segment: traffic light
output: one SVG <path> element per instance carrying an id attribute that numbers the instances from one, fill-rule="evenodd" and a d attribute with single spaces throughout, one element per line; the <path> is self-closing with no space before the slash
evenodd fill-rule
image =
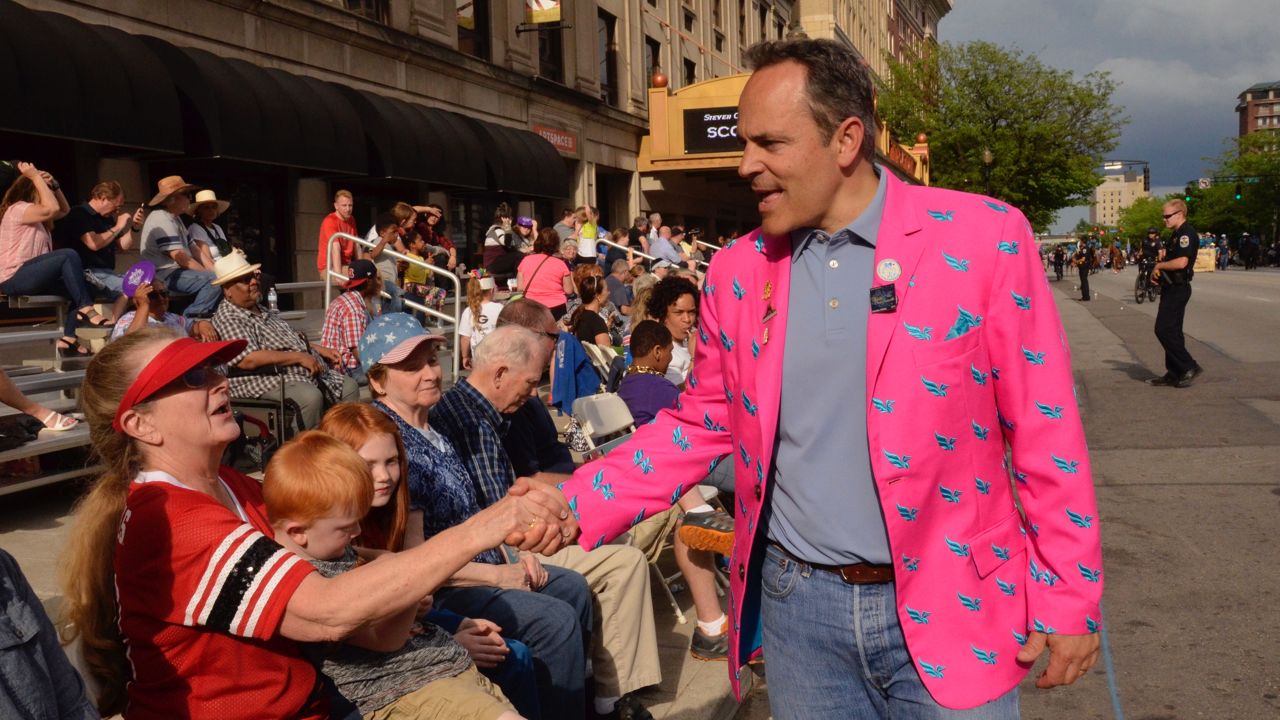
<path id="1" fill-rule="evenodd" d="M 1193 187 L 1191 183 L 1187 183 L 1185 189 L 1184 197 L 1184 201 L 1189 203 L 1192 201 Z"/>
<path id="2" fill-rule="evenodd" d="M 1235 190 L 1234 197 L 1235 201 L 1240 201 L 1242 198 L 1242 186 L 1238 181 L 1235 186 Z"/>

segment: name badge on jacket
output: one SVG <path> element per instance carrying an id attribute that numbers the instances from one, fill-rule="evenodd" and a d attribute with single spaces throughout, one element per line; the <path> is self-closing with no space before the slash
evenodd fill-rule
<path id="1" fill-rule="evenodd" d="M 870 288 L 870 309 L 872 313 L 887 313 L 896 311 L 897 306 L 896 289 L 895 285 L 891 284 L 877 286 Z"/>

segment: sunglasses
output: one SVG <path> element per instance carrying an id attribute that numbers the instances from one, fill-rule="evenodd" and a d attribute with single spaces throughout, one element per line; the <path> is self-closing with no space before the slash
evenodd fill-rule
<path id="1" fill-rule="evenodd" d="M 172 384 L 180 383 L 189 389 L 204 389 L 212 378 L 226 379 L 228 372 L 227 366 L 223 364 L 211 363 L 205 363 L 187 370 Z"/>
<path id="2" fill-rule="evenodd" d="M 247 283 L 253 280 L 261 278 L 261 271 L 255 271 L 229 281 L 227 284 L 233 285 L 243 283 Z"/>
<path id="3" fill-rule="evenodd" d="M 1175 211 L 1174 213 L 1164 214 L 1163 213 L 1163 218 L 1167 220 L 1181 213 L 1181 211 Z"/>

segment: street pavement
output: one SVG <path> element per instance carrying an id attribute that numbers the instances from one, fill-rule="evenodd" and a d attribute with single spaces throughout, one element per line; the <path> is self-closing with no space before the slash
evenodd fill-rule
<path id="1" fill-rule="evenodd" d="M 1275 536 L 1280 516 L 1280 271 L 1198 273 L 1186 323 L 1190 351 L 1207 371 L 1191 389 L 1149 388 L 1141 380 L 1163 372 L 1163 354 L 1152 333 L 1155 306 L 1133 303 L 1134 269 L 1117 274 L 1104 271 L 1090 278 L 1096 299 L 1081 304 L 1073 277 L 1051 284 L 1067 331 L 1097 486 L 1104 546 L 1105 618 L 1110 657 L 1073 687 L 1041 692 L 1028 679 L 1021 691 L 1022 715 L 1028 720 L 1068 720 L 1121 717 L 1137 720 L 1280 718 L 1280 576 Z M 0 504 L 0 546 L 17 556 L 38 594 L 52 609 L 57 606 L 56 562 L 65 541 L 74 484 L 5 497 Z M 686 649 L 691 625 L 676 625 L 664 598 L 654 595 L 665 677 L 663 686 L 647 693 L 658 720 L 700 720 L 726 716 L 724 665 L 690 661 Z M 768 719 L 767 685 L 760 683 L 735 716 L 742 720 Z M 677 599 L 691 610 L 687 592 Z"/>

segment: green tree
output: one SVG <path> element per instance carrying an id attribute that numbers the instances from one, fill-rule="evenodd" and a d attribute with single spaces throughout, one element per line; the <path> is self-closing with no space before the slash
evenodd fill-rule
<path id="1" fill-rule="evenodd" d="M 1280 229 L 1280 130 L 1262 130 L 1243 137 L 1228 139 L 1228 149 L 1213 161 L 1216 180 L 1211 188 L 1199 192 L 1191 206 L 1191 221 L 1200 229 L 1237 234 L 1246 230 L 1267 240 L 1275 240 Z M 1238 188 L 1240 197 L 1236 198 Z"/>
<path id="2" fill-rule="evenodd" d="M 1166 195 L 1168 196 L 1139 198 L 1131 205 L 1122 211 L 1119 220 L 1119 227 L 1123 229 L 1119 236 L 1124 240 L 1134 244 L 1140 243 L 1146 236 L 1147 227 L 1153 227 L 1162 232 L 1164 227 L 1162 206 L 1165 202 L 1181 195 Z"/>
<path id="3" fill-rule="evenodd" d="M 889 57 L 889 79 L 879 94 L 878 109 L 893 131 L 908 139 L 924 132 L 929 139 L 932 182 L 938 186 L 988 193 L 1021 208 L 1037 231 L 1045 231 L 1061 208 L 1091 203 L 1093 190 L 1102 180 L 1095 170 L 1105 154 L 1114 149 L 1125 119 L 1110 100 L 1116 85 L 1105 72 L 1076 77 L 1072 72 L 1046 66 L 1032 55 L 986 42 L 926 46 L 917 58 L 904 63 Z"/>

